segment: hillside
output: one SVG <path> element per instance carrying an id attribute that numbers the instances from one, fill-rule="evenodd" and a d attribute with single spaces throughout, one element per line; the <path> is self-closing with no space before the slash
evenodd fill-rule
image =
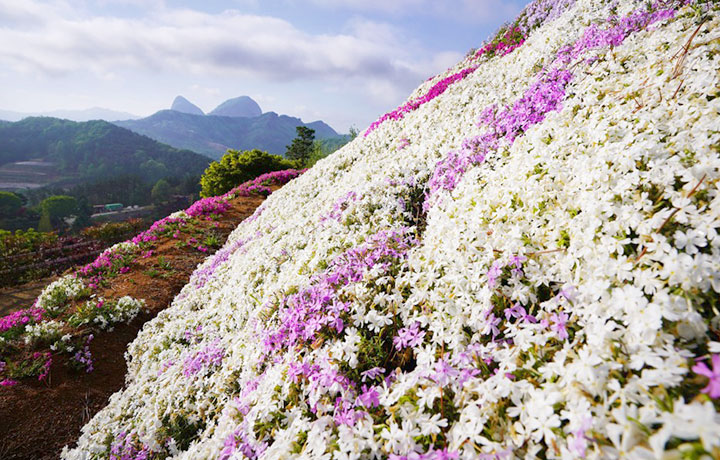
<path id="1" fill-rule="evenodd" d="M 287 146 L 297 134 L 295 128 L 301 124 L 315 130 L 316 139 L 339 138 L 339 134 L 322 121 L 303 123 L 301 119 L 269 112 L 254 117 L 236 116 L 198 115 L 172 110 L 162 110 L 146 118 L 115 122 L 119 126 L 123 127 L 176 147 L 188 149 L 204 154 L 213 159 L 219 159 L 228 149 L 243 150 L 250 150 L 255 148 L 279 155 L 284 154 Z M 222 105 L 215 110 L 221 110 Z M 231 111 L 232 107 L 226 109 Z"/>
<path id="2" fill-rule="evenodd" d="M 83 423 L 106 404 L 109 396 L 122 387 L 126 370 L 123 352 L 143 324 L 165 308 L 186 283 L 198 263 L 218 249 L 238 223 L 252 214 L 268 195 L 302 171 L 286 170 L 262 175 L 238 186 L 222 196 L 202 199 L 189 208 L 162 219 L 132 239 L 107 248 L 85 265 L 74 267 L 40 291 L 24 305 L 0 315 L 0 421 L 0 454 L 4 460 L 30 459 L 34 460 L 55 459 L 64 445 L 77 439 Z M 83 244 L 69 243 L 61 249 L 83 253 Z M 35 255 L 41 259 L 48 256 L 40 251 Z"/>
<path id="3" fill-rule="evenodd" d="M 37 117 L 0 125 L 0 165 L 31 160 L 43 160 L 54 164 L 56 174 L 68 177 L 96 180 L 107 177 L 125 175 L 136 175 L 148 181 L 155 181 L 162 177 L 201 174 L 210 162 L 206 157 L 190 151 L 176 149 L 105 121 L 76 122 L 46 117 Z"/>
<path id="4" fill-rule="evenodd" d="M 129 348 L 127 384 L 84 428 L 77 447 L 64 451 L 63 458 L 610 458 L 717 458 L 720 451 L 720 340 L 718 304 L 720 297 L 720 122 L 720 13 L 717 2 L 667 1 L 538 0 L 527 7 L 515 22 L 451 69 L 423 83 L 402 106 L 380 118 L 362 135 L 268 198 L 256 214 L 238 225 L 221 252 L 202 263 L 169 308 L 145 325 Z"/>

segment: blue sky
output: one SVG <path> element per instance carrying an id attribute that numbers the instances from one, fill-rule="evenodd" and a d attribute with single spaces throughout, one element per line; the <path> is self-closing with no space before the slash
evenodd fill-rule
<path id="1" fill-rule="evenodd" d="M 362 129 L 379 116 L 399 105 L 420 82 L 453 64 L 521 10 L 527 0 L 208 0 L 195 2 L 184 0 L 0 0 L 0 109 L 27 112 L 103 107 L 144 116 L 169 107 L 175 95 L 182 95 L 207 112 L 226 99 L 242 95 L 252 96 L 264 110 L 298 116 L 307 122 L 322 119 L 343 133 L 352 125 Z"/>

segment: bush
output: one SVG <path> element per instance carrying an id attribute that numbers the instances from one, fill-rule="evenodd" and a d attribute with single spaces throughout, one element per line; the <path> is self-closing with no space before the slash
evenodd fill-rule
<path id="1" fill-rule="evenodd" d="M 73 197 L 65 195 L 55 195 L 47 198 L 40 204 L 43 213 L 47 213 L 51 219 L 60 219 L 76 213 L 77 211 L 77 200 Z"/>
<path id="2" fill-rule="evenodd" d="M 131 219 L 121 222 L 110 222 L 96 225 L 83 229 L 81 233 L 82 236 L 92 240 L 102 241 L 104 243 L 113 244 L 122 241 L 131 237 L 148 227 L 143 219 Z"/>
<path id="3" fill-rule="evenodd" d="M 13 193 L 4 191 L 0 191 L 0 218 L 7 217 L 11 217 L 16 215 L 20 210 L 22 206 L 22 199 L 17 195 Z"/>
<path id="4" fill-rule="evenodd" d="M 201 197 L 209 197 L 222 194 L 242 183 L 269 172 L 293 168 L 295 166 L 294 162 L 287 160 L 280 156 L 256 149 L 248 151 L 229 150 L 219 161 L 211 163 L 201 178 Z"/>

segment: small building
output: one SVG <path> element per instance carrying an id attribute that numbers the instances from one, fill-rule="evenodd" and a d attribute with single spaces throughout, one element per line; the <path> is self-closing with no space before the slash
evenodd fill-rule
<path id="1" fill-rule="evenodd" d="M 105 210 L 111 212 L 119 211 L 123 209 L 123 207 L 124 207 L 122 203 L 111 203 L 105 205 Z"/>

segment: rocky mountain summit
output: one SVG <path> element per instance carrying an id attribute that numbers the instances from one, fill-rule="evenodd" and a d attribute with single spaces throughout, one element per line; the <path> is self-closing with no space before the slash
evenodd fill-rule
<path id="1" fill-rule="evenodd" d="M 222 103 L 208 114 L 209 115 L 250 118 L 259 116 L 263 113 L 259 105 L 251 98 L 247 96 L 242 96 L 230 99 Z"/>
<path id="2" fill-rule="evenodd" d="M 192 103 L 182 96 L 178 95 L 174 100 L 170 109 L 171 110 L 194 115 L 204 115 L 204 112 L 198 107 Z"/>

